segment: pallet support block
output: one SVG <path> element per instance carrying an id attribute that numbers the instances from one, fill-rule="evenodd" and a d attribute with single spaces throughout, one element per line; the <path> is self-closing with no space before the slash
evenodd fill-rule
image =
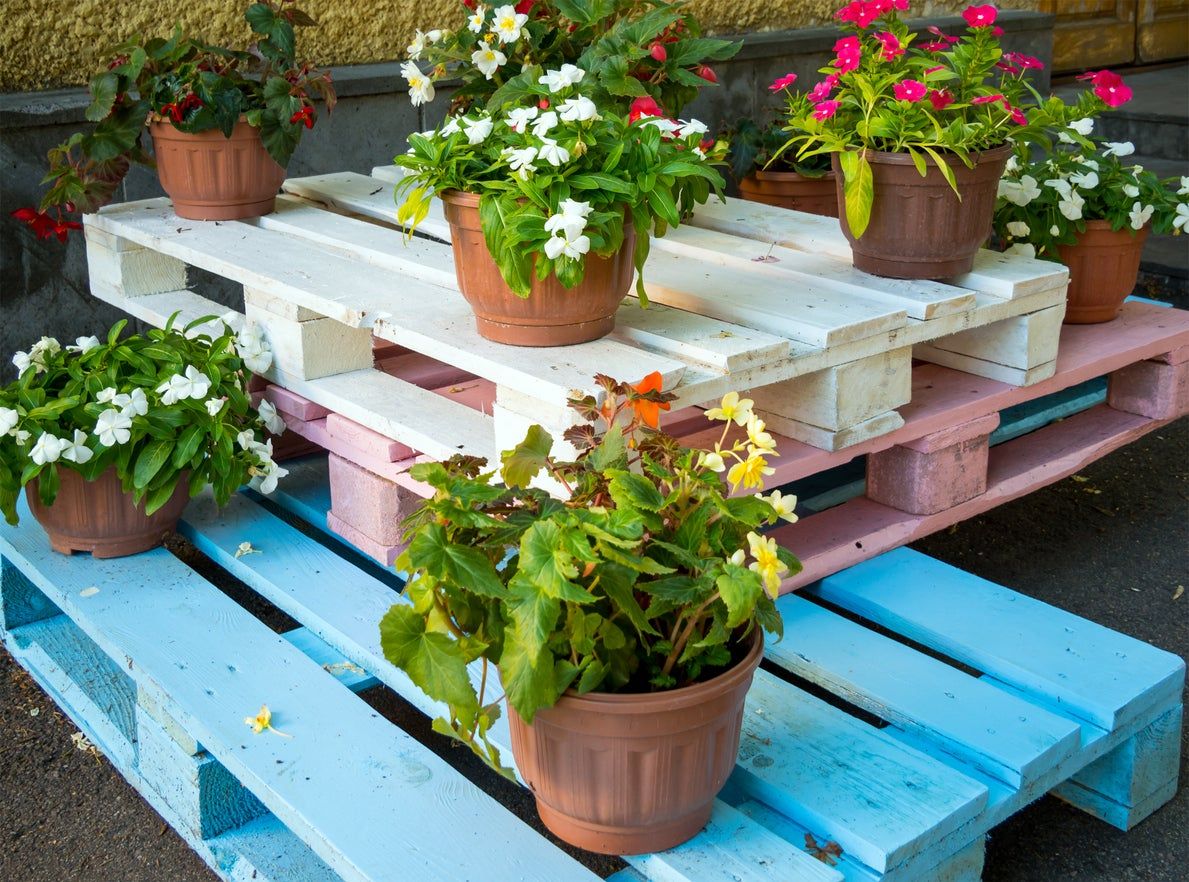
<path id="1" fill-rule="evenodd" d="M 330 514 L 336 526 L 350 526 L 352 536 L 343 536 L 355 544 L 360 535 L 370 540 L 366 549 L 367 553 L 383 548 L 386 557 L 390 548 L 399 545 L 403 531 L 402 523 L 412 507 L 420 501 L 420 497 L 407 488 L 374 473 L 332 452 L 328 459 L 332 502 Z"/>
<path id="2" fill-rule="evenodd" d="M 1108 405 L 1115 409 L 1155 419 L 1173 419 L 1189 413 L 1189 359 L 1173 363 L 1151 360 L 1132 364 L 1110 374 L 1108 390 Z M 1168 358 L 1176 357 L 1180 353 L 1169 353 Z"/>
<path id="3" fill-rule="evenodd" d="M 1178 704 L 1129 739 L 1098 759 L 1054 789 L 1054 795 L 1121 830 L 1128 831 L 1170 800 L 1177 790 L 1183 708 Z"/>
<path id="4" fill-rule="evenodd" d="M 961 332 L 915 347 L 914 354 L 917 358 L 972 374 L 1020 386 L 1033 385 L 1055 374 L 1057 353 L 1065 307 L 1064 303 Z"/>
<path id="5" fill-rule="evenodd" d="M 371 330 L 351 327 L 328 317 L 298 318 L 286 316 L 260 305 L 263 301 L 260 294 L 245 291 L 245 313 L 248 320 L 259 325 L 273 352 L 274 361 L 267 374 L 271 379 L 281 374 L 307 380 L 374 367 Z M 289 310 L 293 316 L 305 316 L 310 312 L 297 306 Z"/>
<path id="6" fill-rule="evenodd" d="M 999 425 L 999 414 L 992 414 L 930 434 L 912 441 L 870 454 L 867 463 L 867 496 L 874 501 L 916 515 L 934 514 L 981 495 L 986 490 L 989 455 L 989 436 Z"/>
<path id="7" fill-rule="evenodd" d="M 14 565 L 8 561 L 0 558 L 0 632 L 11 632 L 16 628 L 54 617 L 61 611 Z"/>
<path id="8" fill-rule="evenodd" d="M 911 347 L 903 347 L 749 391 L 755 403 L 755 408 L 772 429 L 809 444 L 829 450 L 837 450 L 899 428 L 904 423 L 895 409 L 911 401 Z"/>
<path id="9" fill-rule="evenodd" d="M 124 299 L 187 289 L 187 268 L 183 261 L 143 247 L 107 232 L 88 226 L 86 232 L 86 246 L 90 287 L 95 296 L 118 305 Z"/>

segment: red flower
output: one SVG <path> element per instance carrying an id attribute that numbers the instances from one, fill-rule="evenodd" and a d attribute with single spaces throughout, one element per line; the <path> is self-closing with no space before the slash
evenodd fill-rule
<path id="1" fill-rule="evenodd" d="M 997 37 L 1001 37 L 1005 32 L 1003 28 L 997 25 L 993 27 L 991 32 L 992 36 Z"/>
<path id="2" fill-rule="evenodd" d="M 971 99 L 970 103 L 973 105 L 981 105 L 994 103 L 1002 101 L 1006 101 L 1005 97 L 1001 94 L 990 95 L 978 96 Z"/>
<path id="3" fill-rule="evenodd" d="M 850 36 L 837 41 L 834 48 L 837 57 L 833 63 L 838 70 L 840 75 L 859 68 L 861 55 L 861 42 L 857 36 Z"/>
<path id="4" fill-rule="evenodd" d="M 1039 70 L 1044 69 L 1044 63 L 1035 57 L 1016 52 L 1009 52 L 1002 56 L 1003 60 L 1024 69 L 1035 69 Z"/>
<path id="5" fill-rule="evenodd" d="M 796 82 L 797 78 L 797 73 L 789 73 L 773 81 L 768 87 L 770 91 L 774 92 L 786 88 Z"/>
<path id="6" fill-rule="evenodd" d="M 669 411 L 671 406 L 669 402 L 661 402 L 630 398 L 629 403 L 639 419 L 646 425 L 654 429 L 659 428 L 659 411 Z M 663 378 L 659 371 L 654 371 L 637 384 L 632 387 L 633 391 L 640 394 L 662 391 Z"/>
<path id="7" fill-rule="evenodd" d="M 515 13 L 520 14 L 527 14 L 531 11 L 535 4 L 536 0 L 521 0 L 521 2 L 517 3 L 514 8 Z"/>
<path id="8" fill-rule="evenodd" d="M 545 98 L 541 98 L 538 102 L 539 109 L 543 110 L 547 110 L 550 106 L 549 100 Z"/>
<path id="9" fill-rule="evenodd" d="M 838 82 L 838 75 L 830 74 L 822 81 L 815 85 L 808 95 L 809 100 L 815 104 L 827 100 Z"/>
<path id="10" fill-rule="evenodd" d="M 663 63 L 667 58 L 667 51 L 663 43 L 658 41 L 653 43 L 650 48 L 650 55 L 656 62 Z"/>
<path id="11" fill-rule="evenodd" d="M 935 26 L 928 26 L 927 31 L 937 37 L 940 41 L 951 45 L 959 41 L 959 37 L 947 35 L 941 31 L 939 27 Z"/>
<path id="12" fill-rule="evenodd" d="M 881 55 L 882 60 L 887 61 L 892 61 L 897 57 L 904 54 L 904 50 L 898 38 L 892 32 L 880 32 L 875 35 L 877 40 L 881 43 L 883 48 Z"/>
<path id="13" fill-rule="evenodd" d="M 842 103 L 837 100 L 826 100 L 816 104 L 814 110 L 811 115 L 819 121 L 823 121 L 831 117 L 836 113 Z"/>
<path id="14" fill-rule="evenodd" d="M 1029 124 L 1027 118 L 1021 108 L 1008 106 L 1008 111 L 1009 109 L 1012 121 L 1021 126 Z"/>
<path id="15" fill-rule="evenodd" d="M 300 109 L 291 116 L 289 121 L 291 124 L 302 123 L 308 129 L 312 129 L 315 123 L 314 116 L 314 108 L 309 105 L 303 105 Z"/>
<path id="16" fill-rule="evenodd" d="M 696 74 L 703 79 L 711 83 L 718 83 L 718 78 L 712 68 L 704 64 L 698 67 Z"/>
<path id="17" fill-rule="evenodd" d="M 634 122 L 644 117 L 664 117 L 664 112 L 660 105 L 650 96 L 642 96 L 633 100 L 630 106 L 629 121 Z"/>
<path id="18" fill-rule="evenodd" d="M 925 69 L 923 72 L 926 75 L 941 71 L 946 69 L 944 65 L 936 65 Z"/>
<path id="19" fill-rule="evenodd" d="M 935 41 L 922 44 L 921 48 L 928 52 L 935 53 L 947 50 L 949 45 L 950 44 L 940 41 Z"/>
<path id="20" fill-rule="evenodd" d="M 82 224 L 76 221 L 64 220 L 59 212 L 57 219 L 52 218 L 47 212 L 39 211 L 31 207 L 24 207 L 11 212 L 11 216 L 29 226 L 39 239 L 47 239 L 54 235 L 62 242 L 66 242 L 68 234 L 71 230 L 82 230 Z"/>
<path id="21" fill-rule="evenodd" d="M 997 9 L 993 5 L 987 4 L 979 6 L 972 6 L 965 10 L 962 14 L 967 23 L 970 28 L 975 29 L 993 26 L 997 16 Z"/>
<path id="22" fill-rule="evenodd" d="M 924 98 L 928 90 L 924 83 L 916 80 L 906 79 L 894 85 L 893 89 L 894 95 L 897 100 L 912 102 L 917 102 Z"/>
<path id="23" fill-rule="evenodd" d="M 935 111 L 940 111 L 954 102 L 954 95 L 947 89 L 941 89 L 939 90 L 932 90 L 928 93 L 928 97 Z"/>
<path id="24" fill-rule="evenodd" d="M 1122 77 L 1110 71 L 1103 70 L 1095 72 L 1087 72 L 1078 76 L 1079 80 L 1090 80 L 1094 87 L 1094 94 L 1111 107 L 1117 107 L 1131 100 L 1133 94 L 1131 89 L 1125 85 Z"/>
<path id="25" fill-rule="evenodd" d="M 1013 74 L 1017 74 L 1022 73 L 1022 68 L 1009 62 L 1008 60 L 1002 59 L 995 63 L 995 67 L 1006 72 Z"/>

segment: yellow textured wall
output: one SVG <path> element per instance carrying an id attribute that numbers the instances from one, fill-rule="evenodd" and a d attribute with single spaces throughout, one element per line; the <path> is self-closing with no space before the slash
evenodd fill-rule
<path id="1" fill-rule="evenodd" d="M 132 34 L 166 35 L 176 20 L 191 33 L 211 42 L 241 45 L 249 32 L 241 14 L 247 4 L 238 0 L 187 0 L 182 4 L 155 0 L 41 0 L 21 3 L 3 0 L 4 14 L 0 19 L 0 91 L 44 89 L 84 83 L 108 56 L 110 47 Z M 461 20 L 461 4 L 456 0 L 305 0 L 300 4 L 319 21 L 319 26 L 302 32 L 298 51 L 323 65 L 384 61 L 400 57 L 414 29 L 446 25 Z M 723 32 L 793 28 L 822 23 L 843 3 L 839 0 L 695 0 L 691 4 L 707 27 Z M 966 8 L 968 0 L 915 0 L 912 13 L 940 14 Z M 1036 8 L 1036 0 L 997 0 L 1001 8 Z"/>

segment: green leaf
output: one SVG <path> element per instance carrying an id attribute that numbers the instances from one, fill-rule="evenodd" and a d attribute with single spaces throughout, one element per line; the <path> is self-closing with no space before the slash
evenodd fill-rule
<path id="1" fill-rule="evenodd" d="M 468 676 L 465 657 L 458 645 L 443 634 L 426 630 L 426 620 L 408 605 L 396 603 L 380 622 L 381 646 L 387 659 L 405 672 L 420 689 L 433 699 L 445 702 L 462 714 L 473 715 L 478 709 L 478 698 Z"/>
<path id="2" fill-rule="evenodd" d="M 617 506 L 640 509 L 645 511 L 658 512 L 664 506 L 665 500 L 653 483 L 641 475 L 623 471 L 612 471 L 609 486 L 609 491 Z"/>
<path id="3" fill-rule="evenodd" d="M 599 567 L 599 585 L 618 610 L 624 613 L 638 633 L 659 636 L 637 601 L 634 592 L 635 578 L 630 569 L 614 564 L 607 563 Z"/>
<path id="4" fill-rule="evenodd" d="M 552 448 L 553 439 L 541 426 L 534 424 L 529 429 L 524 440 L 514 448 L 501 454 L 502 469 L 501 473 L 506 485 L 513 487 L 527 487 L 545 466 L 547 458 Z"/>
<path id="5" fill-rule="evenodd" d="M 734 628 L 751 618 L 756 603 L 763 592 L 763 587 L 757 574 L 744 567 L 728 563 L 716 581 L 716 586 L 728 610 L 727 628 Z"/>
<path id="6" fill-rule="evenodd" d="M 519 573 L 529 579 L 534 585 L 548 596 L 561 599 L 572 599 L 578 602 L 594 600 L 593 596 L 571 581 L 579 575 L 571 553 L 565 549 L 562 540 L 562 528 L 552 521 L 544 520 L 535 523 L 526 530 L 520 542 Z"/>
<path id="7" fill-rule="evenodd" d="M 869 225 L 874 196 L 872 171 L 869 163 L 861 151 L 845 151 L 839 154 L 840 165 L 844 176 L 844 198 L 847 221 L 852 234 L 856 239 L 861 237 Z"/>
<path id="8" fill-rule="evenodd" d="M 607 666 L 595 658 L 583 671 L 576 690 L 580 694 L 585 694 L 597 688 L 603 681 L 607 674 Z"/>
<path id="9" fill-rule="evenodd" d="M 173 495 L 182 474 L 175 472 L 170 479 L 154 489 L 150 490 L 146 495 L 144 503 L 145 507 L 144 511 L 146 516 L 150 516 L 160 509 Z"/>
<path id="10" fill-rule="evenodd" d="M 432 576 L 454 585 L 466 591 L 486 597 L 503 598 L 506 594 L 504 586 L 491 561 L 481 552 L 475 548 L 450 542 L 442 524 L 429 523 L 417 532 L 408 549 L 408 560 L 412 567 L 423 570 Z"/>
<path id="11" fill-rule="evenodd" d="M 175 445 L 174 439 L 155 441 L 143 448 L 136 461 L 133 474 L 133 486 L 138 489 L 145 489 L 169 459 Z"/>
<path id="12" fill-rule="evenodd" d="M 554 668 L 552 655 L 547 648 L 535 654 L 529 654 L 524 645 L 514 640 L 506 641 L 499 661 L 500 677 L 508 702 L 527 723 L 531 723 L 538 709 L 554 705 L 561 693 Z"/>
<path id="13" fill-rule="evenodd" d="M 587 462 L 594 470 L 602 472 L 620 463 L 627 451 L 626 443 L 621 426 L 617 424 L 607 429 L 597 445 L 591 449 L 587 457 Z"/>
<path id="14" fill-rule="evenodd" d="M 526 653 L 533 658 L 538 657 L 556 628 L 561 609 L 560 600 L 543 593 L 524 573 L 518 573 L 509 583 L 510 595 L 506 603 L 512 621 L 514 638 L 524 645 Z"/>
<path id="15" fill-rule="evenodd" d="M 635 196 L 635 187 L 630 183 L 612 175 L 600 173 L 584 173 L 575 175 L 568 180 L 574 188 L 582 190 L 601 190 L 631 197 Z"/>
<path id="16" fill-rule="evenodd" d="M 172 452 L 171 461 L 174 468 L 182 468 L 194 456 L 205 437 L 205 429 L 202 425 L 196 424 L 188 427 L 182 434 Z"/>
<path id="17" fill-rule="evenodd" d="M 92 98 L 91 102 L 85 111 L 86 120 L 97 122 L 105 118 L 111 110 L 118 90 L 118 79 L 116 75 L 109 71 L 97 75 L 91 79 L 89 87 Z"/>

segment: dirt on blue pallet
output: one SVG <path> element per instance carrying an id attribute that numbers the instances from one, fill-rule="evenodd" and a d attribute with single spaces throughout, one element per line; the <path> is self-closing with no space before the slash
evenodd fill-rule
<path id="1" fill-rule="evenodd" d="M 1189 506 L 1189 421 L 1181 421 L 1085 470 L 1081 480 L 1067 480 L 916 545 L 923 552 L 1175 652 L 1189 645 L 1189 597 L 1174 598 L 1177 586 L 1186 583 L 1185 551 Z M 74 728 L 5 655 L 0 662 L 0 790 L 0 878 L 39 880 L 208 880 L 213 876 L 106 763 L 70 741 Z M 1178 880 L 1189 845 L 1189 799 L 1184 792 L 1128 836 L 1048 797 L 992 831 L 985 880 Z M 380 710 L 454 762 L 463 755 L 430 737 L 420 713 L 378 691 L 367 696 Z M 533 814 L 530 800 L 516 792 L 495 795 L 527 819 Z M 226 579 L 222 587 L 242 602 L 257 596 Z M 252 610 L 281 631 L 288 623 L 268 609 Z M 606 863 L 591 868 L 605 875 L 618 864 Z"/>

